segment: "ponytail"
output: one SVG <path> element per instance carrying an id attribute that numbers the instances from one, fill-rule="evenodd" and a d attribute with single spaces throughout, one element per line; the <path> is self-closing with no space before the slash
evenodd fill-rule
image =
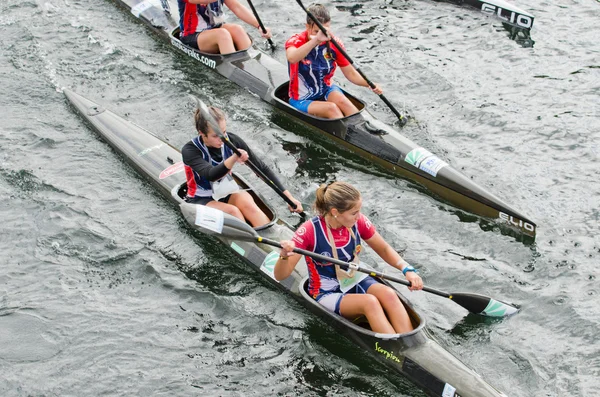
<path id="1" fill-rule="evenodd" d="M 316 199 L 314 205 L 314 209 L 319 215 L 324 216 L 329 213 L 334 208 L 338 210 L 341 213 L 348 211 L 357 203 L 361 196 L 359 191 L 351 185 L 345 182 L 335 182 L 328 184 L 323 184 L 316 190 Z"/>

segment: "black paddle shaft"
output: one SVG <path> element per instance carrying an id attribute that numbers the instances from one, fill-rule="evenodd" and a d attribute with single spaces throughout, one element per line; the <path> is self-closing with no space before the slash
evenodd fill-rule
<path id="1" fill-rule="evenodd" d="M 224 143 L 227 146 L 239 157 L 241 157 L 241 153 L 238 149 L 223 132 L 217 122 L 212 116 L 206 105 L 196 97 L 193 98 L 197 101 L 198 107 L 215 133 L 217 134 Z M 266 176 L 257 166 L 248 159 L 245 163 L 254 171 L 256 175 L 266 183 L 282 198 L 294 209 L 297 209 L 297 205 L 278 188 L 273 181 Z M 301 212 L 300 215 L 305 216 L 305 212 Z"/>
<path id="2" fill-rule="evenodd" d="M 350 58 L 342 46 L 333 38 L 329 41 L 331 41 L 341 54 L 347 59 L 350 64 L 352 64 L 357 71 L 364 79 L 371 88 L 375 90 L 375 85 L 365 74 L 358 66 L 354 65 L 354 61 Z M 306 9 L 301 0 L 296 0 L 306 13 L 310 19 L 314 22 L 325 35 L 328 35 L 328 33 L 324 26 L 321 23 L 311 12 Z M 398 118 L 399 120 L 404 121 L 404 116 L 398 112 L 395 108 L 383 94 L 377 94 L 383 101 Z"/>
<path id="3" fill-rule="evenodd" d="M 297 204 L 295 203 L 280 190 L 271 179 L 270 179 L 253 163 L 248 159 L 245 163 L 251 168 L 256 175 L 273 188 L 279 196 L 285 200 L 293 209 L 297 209 Z M 228 138 L 220 132 L 217 132 L 222 140 L 239 158 L 243 155 L 241 153 L 238 149 Z M 305 214 L 303 211 L 300 215 L 304 216 Z"/>
<path id="4" fill-rule="evenodd" d="M 247 0 L 248 3 L 254 15 L 258 22 L 259 26 L 264 34 L 268 33 L 260 18 L 251 0 Z M 269 44 L 273 50 L 275 49 L 275 45 L 273 41 L 269 38 L 270 39 L 267 39 Z"/>
<path id="5" fill-rule="evenodd" d="M 294 248 L 293 252 L 303 255 L 308 256 L 323 262 L 327 262 L 335 264 L 346 270 L 353 269 L 360 272 L 368 274 L 371 276 L 377 277 L 395 282 L 409 287 L 413 284 L 409 281 L 385 274 L 371 269 L 367 269 L 358 265 L 348 263 L 334 258 L 298 248 Z M 257 237 L 257 241 L 269 245 L 282 248 L 281 244 L 279 242 L 262 237 Z M 446 298 L 450 298 L 451 294 L 427 287 L 423 286 L 423 290 Z"/>

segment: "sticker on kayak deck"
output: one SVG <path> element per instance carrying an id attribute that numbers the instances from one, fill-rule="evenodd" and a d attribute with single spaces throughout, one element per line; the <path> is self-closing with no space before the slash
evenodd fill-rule
<path id="1" fill-rule="evenodd" d="M 245 255 L 245 250 L 237 244 L 234 242 L 233 241 L 230 245 L 237 253 L 243 256 Z"/>
<path id="2" fill-rule="evenodd" d="M 159 176 L 159 179 L 164 179 L 170 176 L 180 172 L 184 170 L 184 166 L 183 162 L 179 162 L 170 166 L 162 171 Z"/>
<path id="3" fill-rule="evenodd" d="M 446 383 L 443 390 L 442 395 L 442 397 L 454 397 L 456 394 L 456 388 L 451 385 L 447 383 Z"/>
<path id="4" fill-rule="evenodd" d="M 405 158 L 405 161 L 410 164 L 435 177 L 439 171 L 439 170 L 448 165 L 447 163 L 437 157 L 427 150 L 423 148 L 415 148 L 408 153 Z"/>
<path id="5" fill-rule="evenodd" d="M 274 280 L 277 281 L 275 278 L 274 273 L 275 264 L 276 264 L 279 257 L 279 253 L 274 251 L 272 251 L 266 256 L 261 265 L 260 269 L 265 273 Z"/>
<path id="6" fill-rule="evenodd" d="M 202 228 L 207 229 L 220 234 L 223 229 L 224 217 L 224 213 L 218 209 L 207 207 L 203 205 L 196 205 L 196 214 L 195 225 L 196 225 Z"/>
<path id="7" fill-rule="evenodd" d="M 140 14 L 149 8 L 153 6 L 152 2 L 150 1 L 142 1 L 142 2 L 131 8 L 131 13 L 138 18 L 140 17 Z"/>

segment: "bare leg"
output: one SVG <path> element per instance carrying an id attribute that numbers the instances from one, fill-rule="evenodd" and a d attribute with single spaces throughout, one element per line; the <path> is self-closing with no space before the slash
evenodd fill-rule
<path id="1" fill-rule="evenodd" d="M 351 319 L 361 315 L 365 315 L 371 327 L 374 332 L 390 334 L 396 333 L 395 329 L 389 322 L 383 309 L 376 296 L 369 294 L 347 294 L 343 296 L 340 305 L 340 313 L 345 317 Z"/>
<path id="2" fill-rule="evenodd" d="M 233 216 L 243 221 L 245 221 L 245 219 L 240 209 L 235 206 L 228 203 L 225 203 L 213 200 L 206 204 L 207 207 L 215 208 Z"/>
<path id="3" fill-rule="evenodd" d="M 327 101 L 330 102 L 335 103 L 343 114 L 345 116 L 349 116 L 358 112 L 358 110 L 354 104 L 342 93 L 338 91 L 332 91 L 328 96 Z"/>
<path id="4" fill-rule="evenodd" d="M 373 284 L 368 288 L 367 293 L 375 296 L 385 311 L 390 322 L 397 333 L 404 333 L 412 331 L 413 327 L 409 316 L 406 309 L 393 289 L 383 284 Z"/>
<path id="5" fill-rule="evenodd" d="M 236 49 L 239 51 L 248 49 L 251 45 L 251 41 L 248 35 L 242 26 L 235 24 L 225 24 L 221 27 L 229 31 Z"/>
<path id="6" fill-rule="evenodd" d="M 200 51 L 210 53 L 217 53 L 226 54 L 236 52 L 232 36 L 228 30 L 223 28 L 217 28 L 215 29 L 205 30 L 198 35 L 197 40 L 198 47 Z"/>
<path id="7" fill-rule="evenodd" d="M 257 205 L 254 201 L 252 197 L 248 192 L 244 191 L 240 191 L 231 195 L 228 204 L 234 205 L 240 210 L 243 215 L 250 223 L 254 227 L 261 226 L 267 224 L 270 220 L 264 213 Z"/>
<path id="8" fill-rule="evenodd" d="M 315 116 L 325 118 L 331 119 L 335 119 L 344 117 L 344 115 L 337 105 L 335 103 L 322 101 L 312 101 L 308 107 L 308 113 Z"/>

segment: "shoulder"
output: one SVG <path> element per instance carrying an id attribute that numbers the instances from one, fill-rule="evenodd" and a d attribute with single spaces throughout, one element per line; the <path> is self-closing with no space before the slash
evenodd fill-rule
<path id="1" fill-rule="evenodd" d="M 308 249 L 312 249 L 314 245 L 314 226 L 312 220 L 308 220 L 301 225 L 295 232 L 292 240 L 293 240 L 298 248 Z"/>
<path id="2" fill-rule="evenodd" d="M 182 155 L 190 155 L 200 151 L 192 141 L 188 141 L 182 148 L 181 151 Z"/>
<path id="3" fill-rule="evenodd" d="M 359 233 L 363 239 L 369 239 L 375 234 L 376 230 L 375 226 L 373 224 L 362 212 L 357 222 L 357 228 Z"/>
<path id="4" fill-rule="evenodd" d="M 285 44 L 285 48 L 294 47 L 299 47 L 306 43 L 307 42 L 307 38 L 306 31 L 302 32 L 294 35 L 287 40 Z"/>

